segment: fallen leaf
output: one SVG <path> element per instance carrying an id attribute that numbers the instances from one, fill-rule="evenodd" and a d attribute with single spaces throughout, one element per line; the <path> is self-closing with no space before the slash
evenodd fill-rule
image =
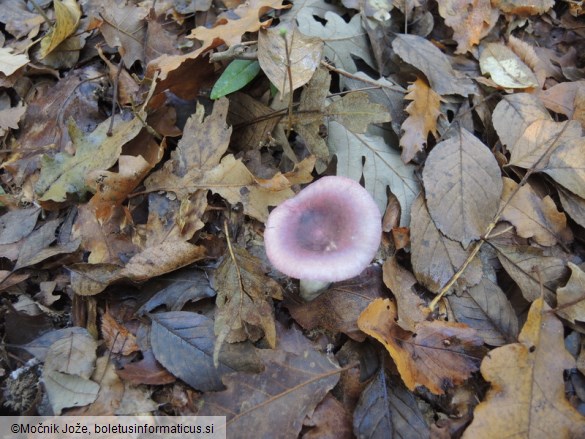
<path id="1" fill-rule="evenodd" d="M 585 81 L 577 81 L 573 82 L 563 82 L 555 85 L 539 94 L 539 98 L 548 109 L 557 113 L 565 115 L 567 118 L 575 120 L 581 123 L 582 127 L 585 128 Z"/>
<path id="2" fill-rule="evenodd" d="M 74 326 L 74 327 L 65 328 L 47 332 L 34 340 L 24 345 L 20 346 L 22 348 L 42 362 L 44 362 L 51 346 L 56 342 L 62 339 L 66 339 L 71 341 L 77 339 L 77 337 L 91 337 L 88 331 L 84 328 Z"/>
<path id="3" fill-rule="evenodd" d="M 305 349 L 294 353 L 280 351 L 262 350 L 261 354 L 265 367 L 264 372 L 258 374 L 238 373 L 225 376 L 223 381 L 227 388 L 225 391 L 206 394 L 203 399 L 203 407 L 197 413 L 201 416 L 227 416 L 227 436 L 264 437 L 272 437 L 275 433 L 274 426 L 278 425 L 279 435 L 286 437 L 297 437 L 302 427 L 304 419 L 339 381 L 339 368 L 328 356 L 313 349 Z"/>
<path id="4" fill-rule="evenodd" d="M 345 176 L 360 182 L 363 176 L 365 187 L 375 200 L 381 212 L 385 211 L 388 198 L 386 190 L 388 186 L 399 201 L 401 209 L 400 226 L 409 226 L 411 205 L 420 191 L 420 186 L 414 175 L 414 168 L 401 160 L 400 153 L 385 142 L 383 138 L 375 135 L 353 133 L 337 122 L 330 121 L 328 127 L 328 143 L 333 153 L 337 158 L 337 175 Z"/>
<path id="5" fill-rule="evenodd" d="M 41 41 L 39 55 L 40 59 L 43 59 L 68 37 L 76 31 L 81 15 L 81 9 L 75 0 L 54 0 L 53 4 L 55 11 L 55 17 L 56 21 L 54 26 L 49 31 Z"/>
<path id="6" fill-rule="evenodd" d="M 127 364 L 121 369 L 116 370 L 117 375 L 123 380 L 134 385 L 146 384 L 151 385 L 162 385 L 172 383 L 177 380 L 175 377 L 164 369 L 156 360 L 152 350 L 148 350 L 146 351 L 142 351 L 143 358 L 139 361 Z"/>
<path id="7" fill-rule="evenodd" d="M 500 14 L 498 10 L 493 8 L 490 0 L 449 0 L 438 3 L 440 15 L 445 19 L 445 24 L 454 29 L 453 38 L 458 44 L 457 49 L 455 53 L 463 54 L 469 51 L 483 39 L 492 29 L 495 25 L 498 19 Z"/>
<path id="8" fill-rule="evenodd" d="M 38 207 L 32 207 L 31 208 L 14 210 L 6 213 L 0 217 L 0 244 L 9 244 L 17 242 L 30 234 L 33 230 L 37 222 L 37 219 L 41 211 Z"/>
<path id="9" fill-rule="evenodd" d="M 312 414 L 308 415 L 303 424 L 311 429 L 302 435 L 302 439 L 353 439 L 351 416 L 337 399 L 328 393 L 323 400 L 316 407 Z"/>
<path id="10" fill-rule="evenodd" d="M 402 149 L 402 160 L 406 163 L 410 162 L 418 152 L 423 151 L 427 143 L 427 138 L 430 132 L 436 138 L 438 137 L 437 130 L 437 119 L 441 114 L 440 107 L 441 97 L 431 89 L 425 81 L 418 79 L 407 88 L 409 92 L 404 98 L 412 101 L 404 110 L 410 115 L 403 123 L 401 127 L 404 133 L 400 139 L 400 145 Z"/>
<path id="11" fill-rule="evenodd" d="M 7 76 L 12 75 L 15 71 L 24 66 L 29 62 L 29 57 L 25 54 L 13 54 L 14 49 L 10 47 L 0 47 L 0 72 Z M 1 122 L 0 126 L 2 126 Z"/>
<path id="12" fill-rule="evenodd" d="M 481 351 L 483 340 L 477 336 L 475 331 L 464 324 L 440 321 L 422 322 L 417 325 L 415 334 L 404 330 L 395 324 L 396 306 L 388 299 L 376 299 L 363 311 L 358 320 L 358 327 L 384 345 L 392 357 L 405 384 L 411 391 L 421 384 L 425 386 L 433 393 L 442 395 L 449 386 L 460 384 L 470 377 L 472 372 L 478 370 L 480 361 L 483 355 Z"/>
<path id="13" fill-rule="evenodd" d="M 320 38 L 324 43 L 323 55 L 339 68 L 349 73 L 355 73 L 357 70 L 356 64 L 353 57 L 360 58 L 373 68 L 375 64 L 370 52 L 367 39 L 361 25 L 359 15 L 354 15 L 348 23 L 338 14 L 328 11 L 324 15 L 325 24 L 314 19 L 311 8 L 302 8 L 296 17 L 300 32 L 307 36 Z M 344 80 L 341 79 L 342 85 Z"/>
<path id="14" fill-rule="evenodd" d="M 555 3 L 553 0 L 538 0 L 534 1 L 520 0 L 493 0 L 492 4 L 506 14 L 516 14 L 521 16 L 543 14 L 547 12 Z"/>
<path id="15" fill-rule="evenodd" d="M 3 6 L 0 10 L 0 22 L 5 24 L 6 31 L 18 39 L 21 39 L 25 37 L 33 38 L 39 33 L 40 25 L 44 23 L 44 18 L 39 14 L 31 12 L 27 8 L 26 2 L 19 0 L 8 0 L 3 2 Z"/>
<path id="16" fill-rule="evenodd" d="M 380 268 L 372 265 L 355 278 L 333 284 L 315 299 L 309 302 L 301 302 L 291 299 L 285 299 L 284 306 L 288 308 L 294 320 L 307 331 L 319 328 L 331 331 L 333 333 L 342 332 L 357 341 L 364 341 L 366 337 L 358 328 L 356 322 L 360 314 L 374 298 L 384 297 Z"/>
<path id="17" fill-rule="evenodd" d="M 477 285 L 463 289 L 460 293 L 459 291 L 446 297 L 457 321 L 463 323 L 476 330 L 485 343 L 492 346 L 501 346 L 515 341 L 518 333 L 518 319 L 510 302 L 498 285 L 484 276 Z"/>
<path id="18" fill-rule="evenodd" d="M 501 206 L 505 208 L 501 212 L 500 218 L 514 225 L 519 236 L 526 238 L 532 238 L 541 246 L 553 246 L 559 241 L 566 244 L 572 241 L 573 235 L 567 224 L 566 214 L 558 211 L 551 196 L 539 197 L 528 183 L 521 187 L 514 193 L 518 185 L 511 179 L 504 177 Z"/>
<path id="19" fill-rule="evenodd" d="M 398 319 L 396 322 L 402 329 L 414 332 L 417 324 L 427 319 L 429 313 L 425 303 L 413 288 L 417 282 L 415 278 L 410 272 L 399 265 L 395 257 L 391 257 L 384 262 L 383 269 L 383 277 L 384 283 L 392 292 L 396 300 Z"/>
<path id="20" fill-rule="evenodd" d="M 285 95 L 307 83 L 311 78 L 319 65 L 323 48 L 323 41 L 318 38 L 304 36 L 296 27 L 290 23 L 281 25 L 269 29 L 260 31 L 258 37 L 258 60 L 263 71 L 281 94 Z"/>
<path id="21" fill-rule="evenodd" d="M 387 376 L 384 368 L 380 368 L 373 379 L 363 391 L 354 412 L 353 431 L 356 437 L 400 437 L 418 439 L 428 438 L 430 434 L 429 428 L 413 394 L 398 380 Z"/>
<path id="22" fill-rule="evenodd" d="M 585 200 L 561 188 L 559 191 L 559 197 L 563 208 L 566 213 L 576 222 L 582 227 L 585 227 Z"/>
<path id="23" fill-rule="evenodd" d="M 467 82 L 456 75 L 448 58 L 435 46 L 429 41 L 424 38 L 415 35 L 397 34 L 392 44 L 394 51 L 407 63 L 412 65 L 421 71 L 426 77 L 429 82 L 432 89 L 440 95 L 456 94 L 467 96 L 471 91 Z"/>
<path id="24" fill-rule="evenodd" d="M 563 378 L 563 370 L 575 367 L 575 361 L 564 348 L 562 323 L 551 313 L 546 311 L 550 309 L 542 299 L 536 299 L 530 309 L 527 320 L 519 336 L 519 343 L 510 344 L 493 350 L 484 359 L 481 366 L 481 374 L 492 385 L 484 400 L 475 408 L 473 421 L 464 433 L 463 438 L 491 438 L 495 436 L 540 438 L 559 437 L 581 437 L 585 435 L 585 420 L 566 399 Z"/>
<path id="25" fill-rule="evenodd" d="M 141 118 L 136 117 L 128 121 L 121 121 L 119 115 L 113 126 L 113 133 L 110 137 L 107 134 L 111 124 L 109 119 L 99 124 L 97 128 L 89 135 L 84 135 L 73 128 L 75 133 L 72 137 L 73 142 L 77 149 L 75 155 L 71 155 L 65 152 L 61 152 L 52 157 L 44 156 L 42 160 L 40 177 L 35 186 L 35 191 L 39 196 L 39 201 L 49 201 L 64 202 L 67 198 L 67 194 L 75 194 L 81 197 L 87 192 L 88 188 L 85 180 L 87 173 L 96 170 L 104 170 L 113 166 L 118 159 L 123 145 L 136 136 L 143 126 Z"/>
<path id="26" fill-rule="evenodd" d="M 460 243 L 448 238 L 441 233 L 431 218 L 423 197 L 419 195 L 412 207 L 412 218 L 410 232 L 412 259 L 412 266 L 414 274 L 419 282 L 430 290 L 436 293 L 445 285 L 463 264 L 469 255 L 469 250 L 465 250 Z M 462 286 L 477 284 L 482 277 L 481 261 L 475 257 L 461 275 L 459 282 Z"/>
<path id="27" fill-rule="evenodd" d="M 213 320 L 197 313 L 181 311 L 151 314 L 152 324 L 150 338 L 153 352 L 157 360 L 169 371 L 195 389 L 201 391 L 217 391 L 223 389 L 222 378 L 226 373 L 238 370 L 259 371 L 261 367 L 255 348 L 250 344 L 239 343 L 222 345 L 219 355 L 218 365 L 214 366 L 213 355 L 216 338 L 213 332 Z"/>
<path id="28" fill-rule="evenodd" d="M 460 242 L 466 247 L 471 241 L 479 239 L 497 212 L 502 186 L 500 169 L 493 155 L 488 148 L 467 130 L 460 128 L 456 135 L 437 144 L 429 154 L 423 172 L 423 179 L 429 213 L 438 229 L 450 238 Z"/>
<path id="29" fill-rule="evenodd" d="M 541 250 L 533 247 L 523 246 L 512 246 L 496 245 L 499 260 L 506 271 L 519 286 L 524 297 L 530 302 L 532 302 L 541 296 L 541 283 L 544 294 L 546 300 L 554 300 L 555 289 L 560 286 L 560 282 L 568 276 L 567 261 L 561 257 L 553 256 L 549 256 Z"/>
<path id="30" fill-rule="evenodd" d="M 370 102 L 369 97 L 365 92 L 351 92 L 346 94 L 340 99 L 335 101 L 325 108 L 324 114 L 329 118 L 341 124 L 351 132 L 361 134 L 366 133 L 369 124 L 388 122 L 391 120 L 390 115 L 382 105 Z"/>
<path id="31" fill-rule="evenodd" d="M 233 253 L 226 254 L 222 262 L 214 274 L 214 287 L 217 292 L 217 310 L 215 318 L 215 333 L 218 339 L 215 349 L 214 358 L 216 359 L 223 342 L 232 343 L 246 340 L 257 341 L 263 334 L 271 349 L 276 347 L 276 334 L 272 299 L 282 300 L 282 289 L 278 283 L 265 275 L 259 259 L 251 255 L 243 248 L 232 245 Z"/>
<path id="32" fill-rule="evenodd" d="M 565 286 L 557 289 L 557 314 L 562 317 L 567 319 L 573 323 L 577 320 L 585 323 L 585 272 L 578 266 L 570 262 L 567 264 L 571 270 L 571 277 Z"/>
<path id="33" fill-rule="evenodd" d="M 122 324 L 113 317 L 107 309 L 102 317 L 101 330 L 106 346 L 111 353 L 125 356 L 141 350 L 137 344 L 136 336 L 132 333 Z"/>
<path id="34" fill-rule="evenodd" d="M 491 79 L 499 86 L 506 89 L 519 89 L 534 88 L 538 87 L 538 80 L 530 68 L 508 47 L 500 43 L 488 43 L 483 46 L 479 59 L 481 70 L 484 75 L 489 74 Z"/>
<path id="35" fill-rule="evenodd" d="M 144 45 L 146 33 L 146 24 L 145 19 L 148 12 L 146 8 L 132 4 L 110 2 L 106 5 L 103 5 L 100 12 L 100 16 L 103 21 L 100 27 L 100 31 L 107 43 L 111 47 L 118 47 L 126 67 L 131 68 L 136 61 L 144 61 L 144 56 L 145 50 Z"/>
<path id="36" fill-rule="evenodd" d="M 518 93 L 505 96 L 497 105 L 492 114 L 493 124 L 502 143 L 513 147 L 532 123 L 538 120 L 552 120 L 542 101 L 532 94 L 524 93 Z"/>

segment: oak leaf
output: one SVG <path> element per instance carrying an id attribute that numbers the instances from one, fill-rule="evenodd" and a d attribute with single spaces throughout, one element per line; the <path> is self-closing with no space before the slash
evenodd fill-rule
<path id="1" fill-rule="evenodd" d="M 427 142 L 427 138 L 430 132 L 437 138 L 437 119 L 441 114 L 440 107 L 441 97 L 430 88 L 426 82 L 419 78 L 408 87 L 408 93 L 404 98 L 413 101 L 405 108 L 409 116 L 403 123 L 401 128 L 404 132 L 400 140 L 400 145 L 402 148 L 402 160 L 406 163 L 412 160 L 418 152 L 423 151 Z"/>
<path id="2" fill-rule="evenodd" d="M 358 320 L 358 327 L 384 345 L 392 357 L 405 384 L 411 391 L 421 384 L 425 386 L 433 393 L 442 395 L 449 386 L 460 384 L 470 377 L 471 373 L 478 370 L 482 354 L 483 340 L 477 336 L 475 331 L 464 324 L 440 321 L 425 321 L 418 324 L 415 333 L 403 329 L 395 323 L 397 313 L 395 304 L 388 299 L 376 299 L 363 311 Z"/>
<path id="3" fill-rule="evenodd" d="M 278 283 L 265 275 L 259 259 L 253 256 L 245 249 L 235 245 L 230 247 L 234 251 L 227 253 L 214 275 L 214 287 L 217 292 L 217 311 L 215 319 L 215 332 L 218 337 L 215 347 L 214 356 L 215 361 L 223 342 L 233 343 L 249 339 L 256 342 L 263 334 L 270 347 L 275 348 L 276 344 L 276 333 L 272 299 L 282 300 L 282 289 Z"/>
<path id="4" fill-rule="evenodd" d="M 146 8 L 132 4 L 118 3 L 112 1 L 114 3 L 102 8 L 100 15 L 103 20 L 100 30 L 104 38 L 110 47 L 118 47 L 125 65 L 129 68 L 137 61 L 144 61 L 144 47 L 146 32 L 145 19 L 148 13 Z"/>
<path id="5" fill-rule="evenodd" d="M 458 44 L 457 49 L 455 53 L 463 54 L 469 51 L 485 37 L 495 25 L 500 15 L 498 10 L 492 7 L 490 0 L 449 0 L 439 2 L 439 13 L 444 18 L 445 24 L 454 29 L 453 38 Z"/>
<path id="6" fill-rule="evenodd" d="M 550 309 L 540 297 L 531 306 L 527 320 L 519 336 L 519 343 L 510 344 L 493 350 L 484 359 L 481 365 L 481 374 L 492 385 L 484 400 L 475 408 L 473 421 L 464 433 L 463 438 L 524 437 L 534 438 L 567 437 L 585 437 L 585 418 L 566 400 L 563 378 L 563 370 L 575 367 L 575 361 L 565 348 L 562 323 L 549 311 Z"/>

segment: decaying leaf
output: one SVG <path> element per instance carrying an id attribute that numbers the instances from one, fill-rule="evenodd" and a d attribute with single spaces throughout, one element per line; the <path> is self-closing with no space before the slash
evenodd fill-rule
<path id="1" fill-rule="evenodd" d="M 223 381 L 227 388 L 225 391 L 207 394 L 203 400 L 203 406 L 198 415 L 227 416 L 227 437 L 241 436 L 250 437 L 272 437 L 275 433 L 275 424 L 278 425 L 279 434 L 286 437 L 296 437 L 300 432 L 304 419 L 324 397 L 326 393 L 336 385 L 339 379 L 339 369 L 326 355 L 311 349 L 304 349 L 294 353 L 263 350 L 261 354 L 265 367 L 264 372 L 257 374 L 236 373 L 224 377 Z"/>
<path id="2" fill-rule="evenodd" d="M 475 331 L 464 324 L 440 321 L 425 321 L 418 324 L 415 333 L 404 330 L 395 324 L 396 306 L 389 299 L 376 299 L 363 311 L 358 320 L 358 327 L 384 345 L 395 362 L 402 379 L 409 389 L 413 390 L 420 385 L 426 386 L 432 393 L 443 394 L 449 386 L 459 384 L 469 378 L 472 372 L 478 370 L 482 355 L 481 348 L 483 340 L 477 336 Z"/>
<path id="3" fill-rule="evenodd" d="M 585 420 L 566 399 L 563 378 L 563 370 L 575 367 L 575 361 L 565 349 L 563 341 L 563 330 L 561 322 L 551 313 L 549 308 L 542 299 L 537 299 L 531 306 L 527 320 L 519 336 L 519 343 L 510 344 L 493 350 L 484 359 L 481 366 L 481 372 L 485 379 L 492 384 L 484 401 L 476 407 L 472 424 L 465 431 L 463 438 L 491 438 L 495 436 L 540 438 L 559 437 L 583 437 L 585 433 Z"/>
<path id="4" fill-rule="evenodd" d="M 373 379 L 363 391 L 354 413 L 353 431 L 356 437 L 388 437 L 386 436 L 419 439 L 429 438 L 430 433 L 429 428 L 418 406 L 413 394 L 407 390 L 399 380 L 388 377 L 384 368 L 380 368 Z"/>
<path id="5" fill-rule="evenodd" d="M 251 344 L 226 344 L 221 347 L 217 365 L 214 365 L 213 356 L 216 338 L 213 332 L 213 321 L 203 315 L 195 313 L 183 311 L 151 314 L 153 323 L 150 335 L 153 352 L 157 361 L 173 374 L 187 383 L 195 389 L 202 391 L 216 391 L 223 388 L 222 377 L 227 373 L 239 370 L 253 371 L 257 372 L 262 369 L 255 349 Z"/>
<path id="6" fill-rule="evenodd" d="M 104 7 L 100 13 L 103 22 L 100 28 L 102 34 L 110 47 L 118 47 L 123 58 L 124 63 L 127 67 L 131 67 L 135 62 L 144 60 L 144 41 L 146 33 L 145 19 L 148 12 L 146 8 L 132 4 L 114 3 L 107 7 Z"/>
<path id="7" fill-rule="evenodd" d="M 262 335 L 273 349 L 276 345 L 276 334 L 272 303 L 272 299 L 282 300 L 282 289 L 276 282 L 265 275 L 261 267 L 260 260 L 250 254 L 243 248 L 233 245 L 233 253 L 226 255 L 214 275 L 214 285 L 217 292 L 217 313 L 215 319 L 215 333 L 218 337 L 218 342 L 215 347 L 215 356 L 219 351 L 223 342 L 233 343 L 249 339 L 256 342 Z"/>
<path id="8" fill-rule="evenodd" d="M 539 0 L 535 1 L 531 0 L 530 1 L 522 0 L 493 0 L 492 2 L 493 6 L 498 8 L 505 13 L 523 15 L 521 16 L 529 15 L 544 14 L 554 5 L 554 0 Z"/>
<path id="9" fill-rule="evenodd" d="M 555 85 L 539 94 L 539 98 L 546 107 L 552 111 L 562 114 L 571 119 L 578 120 L 585 129 L 585 81 L 577 81 L 573 82 L 563 82 Z"/>
<path id="10" fill-rule="evenodd" d="M 307 83 L 313 75 L 319 64 L 323 47 L 323 41 L 317 38 L 304 36 L 295 26 L 285 24 L 259 32 L 258 41 L 258 60 L 262 69 L 281 94 L 285 95 Z M 288 76 L 290 70 L 291 80 Z"/>
<path id="11" fill-rule="evenodd" d="M 405 109 L 409 116 L 403 123 L 401 127 L 404 133 L 400 140 L 400 145 L 402 149 L 402 158 L 405 163 L 411 161 L 418 152 L 424 150 L 427 142 L 427 137 L 431 133 L 437 138 L 437 118 L 441 115 L 440 106 L 441 97 L 431 89 L 425 81 L 418 79 L 408 87 L 409 92 L 404 98 L 413 101 Z"/>
<path id="12" fill-rule="evenodd" d="M 486 146 L 462 127 L 456 135 L 436 145 L 428 156 L 423 173 L 425 191 L 429 212 L 437 227 L 450 238 L 460 242 L 466 247 L 470 242 L 479 238 L 495 215 L 498 207 L 502 186 L 499 167 L 493 155 Z"/>
<path id="13" fill-rule="evenodd" d="M 75 194 L 81 197 L 87 192 L 88 188 L 85 180 L 87 173 L 96 170 L 106 170 L 113 166 L 118 159 L 124 144 L 136 136 L 143 126 L 139 117 L 133 118 L 129 121 L 121 121 L 119 115 L 115 120 L 113 133 L 110 137 L 107 134 L 111 124 L 109 119 L 103 122 L 90 134 L 85 136 L 77 130 L 76 126 L 72 125 L 70 134 L 77 149 L 73 156 L 65 152 L 61 152 L 52 157 L 44 156 L 42 163 L 41 174 L 35 188 L 40 201 L 50 201 L 62 202 L 67 199 L 67 194 Z"/>
<path id="14" fill-rule="evenodd" d="M 17 70 L 25 65 L 29 62 L 29 57 L 25 54 L 13 54 L 14 49 L 7 47 L 0 47 L 0 72 L 7 76 L 11 75 Z"/>

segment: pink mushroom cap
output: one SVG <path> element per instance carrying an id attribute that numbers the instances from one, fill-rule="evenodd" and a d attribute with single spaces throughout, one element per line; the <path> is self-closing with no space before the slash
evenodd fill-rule
<path id="1" fill-rule="evenodd" d="M 376 203 L 368 192 L 354 180 L 339 176 L 332 176 L 319 179 L 302 190 L 294 197 L 282 203 L 271 212 L 267 221 L 264 236 L 267 255 L 274 267 L 283 273 L 294 278 L 328 282 L 340 281 L 357 276 L 365 269 L 375 256 L 381 240 L 381 215 Z"/>

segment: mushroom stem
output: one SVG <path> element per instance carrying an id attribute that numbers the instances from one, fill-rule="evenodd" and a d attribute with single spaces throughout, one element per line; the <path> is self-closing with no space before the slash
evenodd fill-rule
<path id="1" fill-rule="evenodd" d="M 331 282 L 327 282 L 315 280 L 300 279 L 300 294 L 302 298 L 306 301 L 311 301 L 315 299 L 326 290 L 331 284 Z"/>

